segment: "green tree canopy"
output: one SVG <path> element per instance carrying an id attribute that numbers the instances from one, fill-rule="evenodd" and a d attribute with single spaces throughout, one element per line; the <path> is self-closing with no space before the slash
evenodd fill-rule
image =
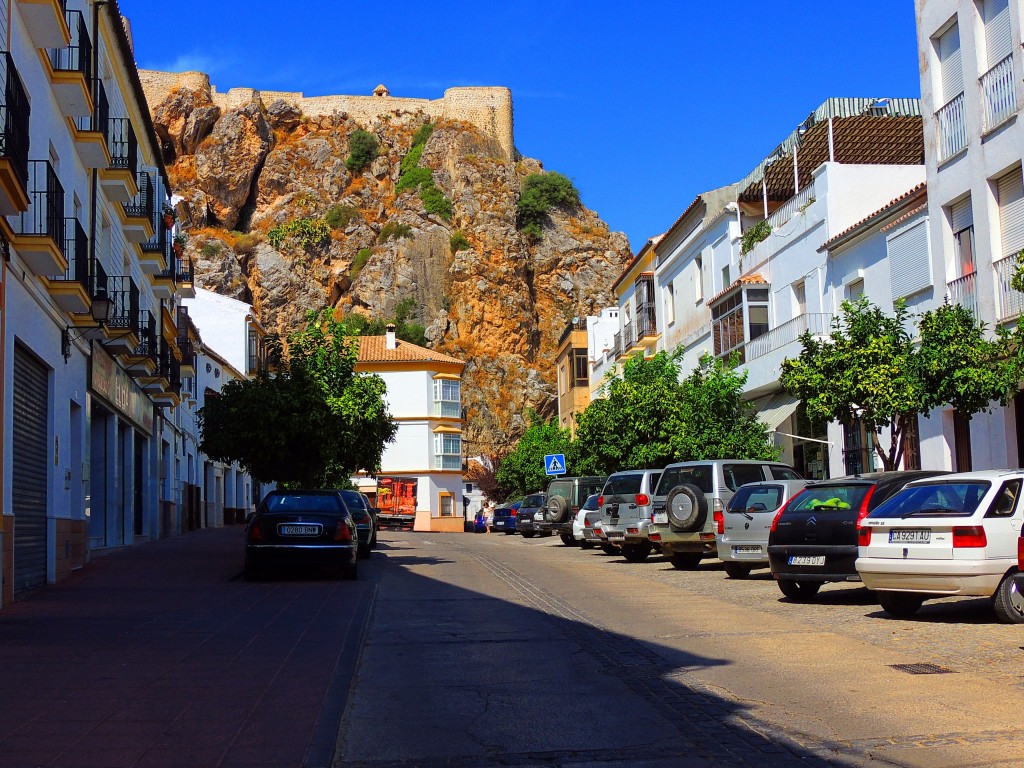
<path id="1" fill-rule="evenodd" d="M 260 372 L 252 379 L 228 382 L 217 397 L 208 397 L 198 416 L 202 436 L 200 449 L 213 459 L 227 462 L 236 461 L 258 480 L 305 487 L 346 485 L 351 475 L 360 470 L 371 472 L 378 470 L 385 445 L 393 440 L 397 430 L 384 402 L 385 384 L 379 376 L 356 372 L 357 343 L 329 310 L 309 313 L 305 328 L 287 338 L 287 356 L 282 355 L 279 342 L 273 342 L 280 365 L 275 373 Z"/>
<path id="2" fill-rule="evenodd" d="M 920 317 L 920 341 L 911 338 L 912 317 L 902 302 L 897 302 L 890 316 L 863 297 L 854 302 L 844 302 L 828 338 L 820 341 L 808 333 L 801 337 L 802 351 L 798 358 L 783 361 L 780 381 L 786 389 L 805 403 L 808 417 L 815 421 L 836 421 L 848 425 L 860 418 L 886 471 L 898 468 L 902 459 L 904 437 L 913 417 L 919 413 L 928 416 L 933 408 L 952 405 L 967 417 L 992 406 L 992 401 L 1006 402 L 1016 387 L 1018 371 L 1003 335 L 988 340 L 985 328 L 967 308 L 949 304 Z M 881 430 L 889 430 L 889 447 L 882 446 Z"/>
<path id="3" fill-rule="evenodd" d="M 414 298 L 408 297 L 398 303 L 391 319 L 375 318 L 368 318 L 356 312 L 345 316 L 343 322 L 348 332 L 354 336 L 376 336 L 385 335 L 387 324 L 395 324 L 395 337 L 420 346 L 426 346 L 427 342 L 424 325 L 414 322 L 413 313 L 416 307 L 416 302 Z"/>
<path id="4" fill-rule="evenodd" d="M 552 420 L 545 422 L 532 410 L 526 414 L 530 425 L 512 451 L 503 458 L 495 476 L 497 485 L 514 494 L 523 495 L 543 490 L 550 478 L 546 477 L 543 456 L 550 454 L 568 454 L 570 445 L 569 431 L 561 428 Z M 571 475 L 578 471 L 571 464 L 567 469 Z"/>

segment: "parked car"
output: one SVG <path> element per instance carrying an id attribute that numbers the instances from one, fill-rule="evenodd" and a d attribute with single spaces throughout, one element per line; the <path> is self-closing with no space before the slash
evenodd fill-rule
<path id="1" fill-rule="evenodd" d="M 664 469 L 653 498 L 654 519 L 648 533 L 649 539 L 660 548 L 676 568 L 689 569 L 697 567 L 704 556 L 715 555 L 716 527 L 712 513 L 724 511 L 725 505 L 736 491 L 744 484 L 766 480 L 797 480 L 801 479 L 792 467 L 782 463 L 750 460 L 718 459 L 705 461 L 693 461 L 670 464 Z"/>
<path id="2" fill-rule="evenodd" d="M 358 541 L 355 522 L 341 495 L 334 490 L 310 490 L 292 491 L 274 490 L 265 496 L 246 527 L 244 577 L 251 581 L 275 566 L 327 567 L 338 570 L 347 579 L 357 579 L 357 553 Z"/>
<path id="3" fill-rule="evenodd" d="M 1004 623 L 1024 623 L 1024 595 L 1016 578 L 1021 554 L 1019 539 L 1024 518 L 1024 506 L 1020 503 L 1024 469 L 1008 471 L 993 470 L 955 474 L 913 482 L 872 511 L 862 523 L 856 568 L 867 587 L 876 591 L 883 610 L 900 618 L 915 614 L 925 600 L 954 595 L 991 597 L 996 617 Z"/>
<path id="4" fill-rule="evenodd" d="M 640 562 L 646 559 L 654 548 L 647 534 L 653 515 L 652 496 L 662 473 L 662 469 L 644 469 L 617 472 L 608 476 L 598 501 L 602 511 L 602 529 L 610 545 L 619 549 L 627 561 Z M 631 537 L 627 543 L 627 534 Z"/>
<path id="5" fill-rule="evenodd" d="M 746 578 L 754 568 L 769 567 L 768 544 L 770 528 L 778 512 L 797 494 L 807 486 L 807 480 L 775 480 L 751 483 L 741 486 L 727 503 L 723 513 L 713 513 L 717 527 L 716 546 L 719 559 L 723 561 L 727 575 L 736 579 Z"/>
<path id="6" fill-rule="evenodd" d="M 541 530 L 538 512 L 541 518 L 546 501 L 546 493 L 535 493 L 527 496 L 523 499 L 516 516 L 516 529 L 525 538 L 532 538 L 539 534 L 550 536 L 550 532 L 545 533 Z"/>
<path id="7" fill-rule="evenodd" d="M 574 520 L 573 527 L 573 538 L 579 542 L 581 549 L 589 549 L 601 541 L 595 533 L 595 525 L 600 521 L 601 513 L 598 503 L 599 496 L 591 493 L 581 507 Z"/>
<path id="8" fill-rule="evenodd" d="M 773 577 L 784 595 L 793 600 L 805 601 L 813 598 L 825 582 L 861 581 L 856 568 L 859 525 L 865 517 L 909 482 L 942 474 L 936 471 L 916 471 L 875 472 L 810 484 L 775 517 L 769 534 L 768 555 Z"/>
<path id="9" fill-rule="evenodd" d="M 377 545 L 377 530 L 378 526 L 376 512 L 370 505 L 368 498 L 364 494 L 351 490 L 342 490 L 338 492 L 352 515 L 356 525 L 358 544 L 357 555 L 362 558 L 368 558 L 371 552 Z"/>
<path id="10" fill-rule="evenodd" d="M 589 476 L 585 477 L 561 477 L 550 481 L 546 494 L 547 498 L 544 517 L 540 530 L 558 533 L 563 543 L 568 546 L 576 543 L 572 531 L 573 520 L 588 496 L 600 492 L 605 481 L 604 477 Z"/>
<path id="11" fill-rule="evenodd" d="M 517 514 L 522 502 L 522 498 L 510 504 L 503 505 L 495 508 L 492 524 L 492 530 L 495 532 L 502 532 L 508 535 L 515 535 L 517 528 Z"/>

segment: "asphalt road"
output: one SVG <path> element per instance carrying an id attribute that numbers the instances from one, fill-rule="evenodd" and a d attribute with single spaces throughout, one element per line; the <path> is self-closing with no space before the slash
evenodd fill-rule
<path id="1" fill-rule="evenodd" d="M 984 599 L 929 602 L 913 621 L 887 618 L 868 591 L 856 585 L 826 585 L 814 605 L 787 602 L 766 573 L 741 581 L 728 579 L 715 560 L 694 572 L 676 571 L 663 557 L 632 565 L 620 557 L 563 547 L 557 539 L 528 540 L 500 535 L 384 533 L 367 575 L 372 582 L 369 614 L 353 669 L 334 762 L 336 768 L 555 766 L 637 767 L 886 765 L 930 767 L 1024 765 L 1022 674 L 1024 627 L 998 625 Z M 910 674 L 892 665 L 930 664 L 938 674 Z"/>

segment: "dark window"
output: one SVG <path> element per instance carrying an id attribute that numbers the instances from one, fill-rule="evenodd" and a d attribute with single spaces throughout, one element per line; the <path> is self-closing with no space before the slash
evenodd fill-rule
<path id="1" fill-rule="evenodd" d="M 964 472 L 972 470 L 972 457 L 970 427 L 970 420 L 955 410 L 953 414 L 954 434 L 954 448 L 956 464 L 955 471 Z"/>
<path id="2" fill-rule="evenodd" d="M 344 510 L 338 498 L 331 494 L 315 495 L 295 494 L 297 495 L 283 495 L 269 496 L 264 503 L 264 511 L 272 513 L 277 512 L 343 512 Z"/>
<path id="3" fill-rule="evenodd" d="M 909 420 L 903 439 L 903 465 L 905 470 L 921 470 L 921 460 L 919 427 L 917 414 L 914 414 Z"/>
<path id="4" fill-rule="evenodd" d="M 864 482 L 850 485 L 811 486 L 804 490 L 791 504 L 786 510 L 801 511 L 826 511 L 858 509 L 863 501 L 868 491 L 872 486 Z"/>
<path id="5" fill-rule="evenodd" d="M 344 490 L 340 492 L 343 499 L 347 506 L 351 509 L 365 509 L 366 505 L 361 494 L 357 492 Z"/>
<path id="6" fill-rule="evenodd" d="M 783 496 L 783 487 L 776 485 L 756 485 L 739 490 L 729 502 L 728 510 L 735 513 L 746 512 L 773 511 L 778 509 L 782 502 Z"/>
<path id="7" fill-rule="evenodd" d="M 986 517 L 1010 517 L 1014 512 L 1020 495 L 1021 483 L 1019 479 L 1009 481 L 1003 485 Z"/>
<path id="8" fill-rule="evenodd" d="M 990 487 L 988 482 L 965 482 L 963 483 L 931 483 L 905 488 L 877 507 L 869 516 L 875 518 L 901 518 L 918 513 L 922 516 L 971 516 Z"/>
<path id="9" fill-rule="evenodd" d="M 634 495 L 640 492 L 643 478 L 643 473 L 624 473 L 620 474 L 614 474 L 607 479 L 602 492 L 604 496 L 617 495 Z"/>
<path id="10" fill-rule="evenodd" d="M 799 480 L 803 479 L 797 472 L 787 467 L 773 465 L 770 468 L 771 474 L 774 479 L 783 480 Z"/>
<path id="11" fill-rule="evenodd" d="M 543 506 L 545 502 L 545 496 L 542 494 L 535 494 L 529 496 L 524 499 L 520 507 L 521 508 L 537 508 Z"/>
<path id="12" fill-rule="evenodd" d="M 858 419 L 851 424 L 844 426 L 844 461 L 847 475 L 859 475 L 872 470 L 870 454 L 867 448 L 866 433 L 862 421 Z"/>
<path id="13" fill-rule="evenodd" d="M 676 486 L 685 483 L 693 484 L 704 493 L 709 494 L 713 492 L 713 477 L 714 465 L 708 464 L 702 464 L 693 466 L 669 468 L 665 470 L 658 485 L 658 495 L 665 496 Z"/>
<path id="14" fill-rule="evenodd" d="M 757 482 L 765 479 L 764 473 L 761 465 L 735 464 L 728 464 L 723 466 L 723 470 L 725 479 L 725 484 L 730 490 L 735 491 L 742 485 L 753 482 Z"/>
<path id="15" fill-rule="evenodd" d="M 581 349 L 574 349 L 572 353 L 573 357 L 573 373 L 575 386 L 589 386 L 589 364 L 587 350 Z"/>

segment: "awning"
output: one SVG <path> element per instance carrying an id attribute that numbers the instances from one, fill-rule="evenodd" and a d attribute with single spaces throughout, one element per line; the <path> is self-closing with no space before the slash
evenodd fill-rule
<path id="1" fill-rule="evenodd" d="M 800 400 L 782 391 L 770 397 L 758 410 L 757 416 L 770 430 L 774 431 L 795 412 Z"/>

